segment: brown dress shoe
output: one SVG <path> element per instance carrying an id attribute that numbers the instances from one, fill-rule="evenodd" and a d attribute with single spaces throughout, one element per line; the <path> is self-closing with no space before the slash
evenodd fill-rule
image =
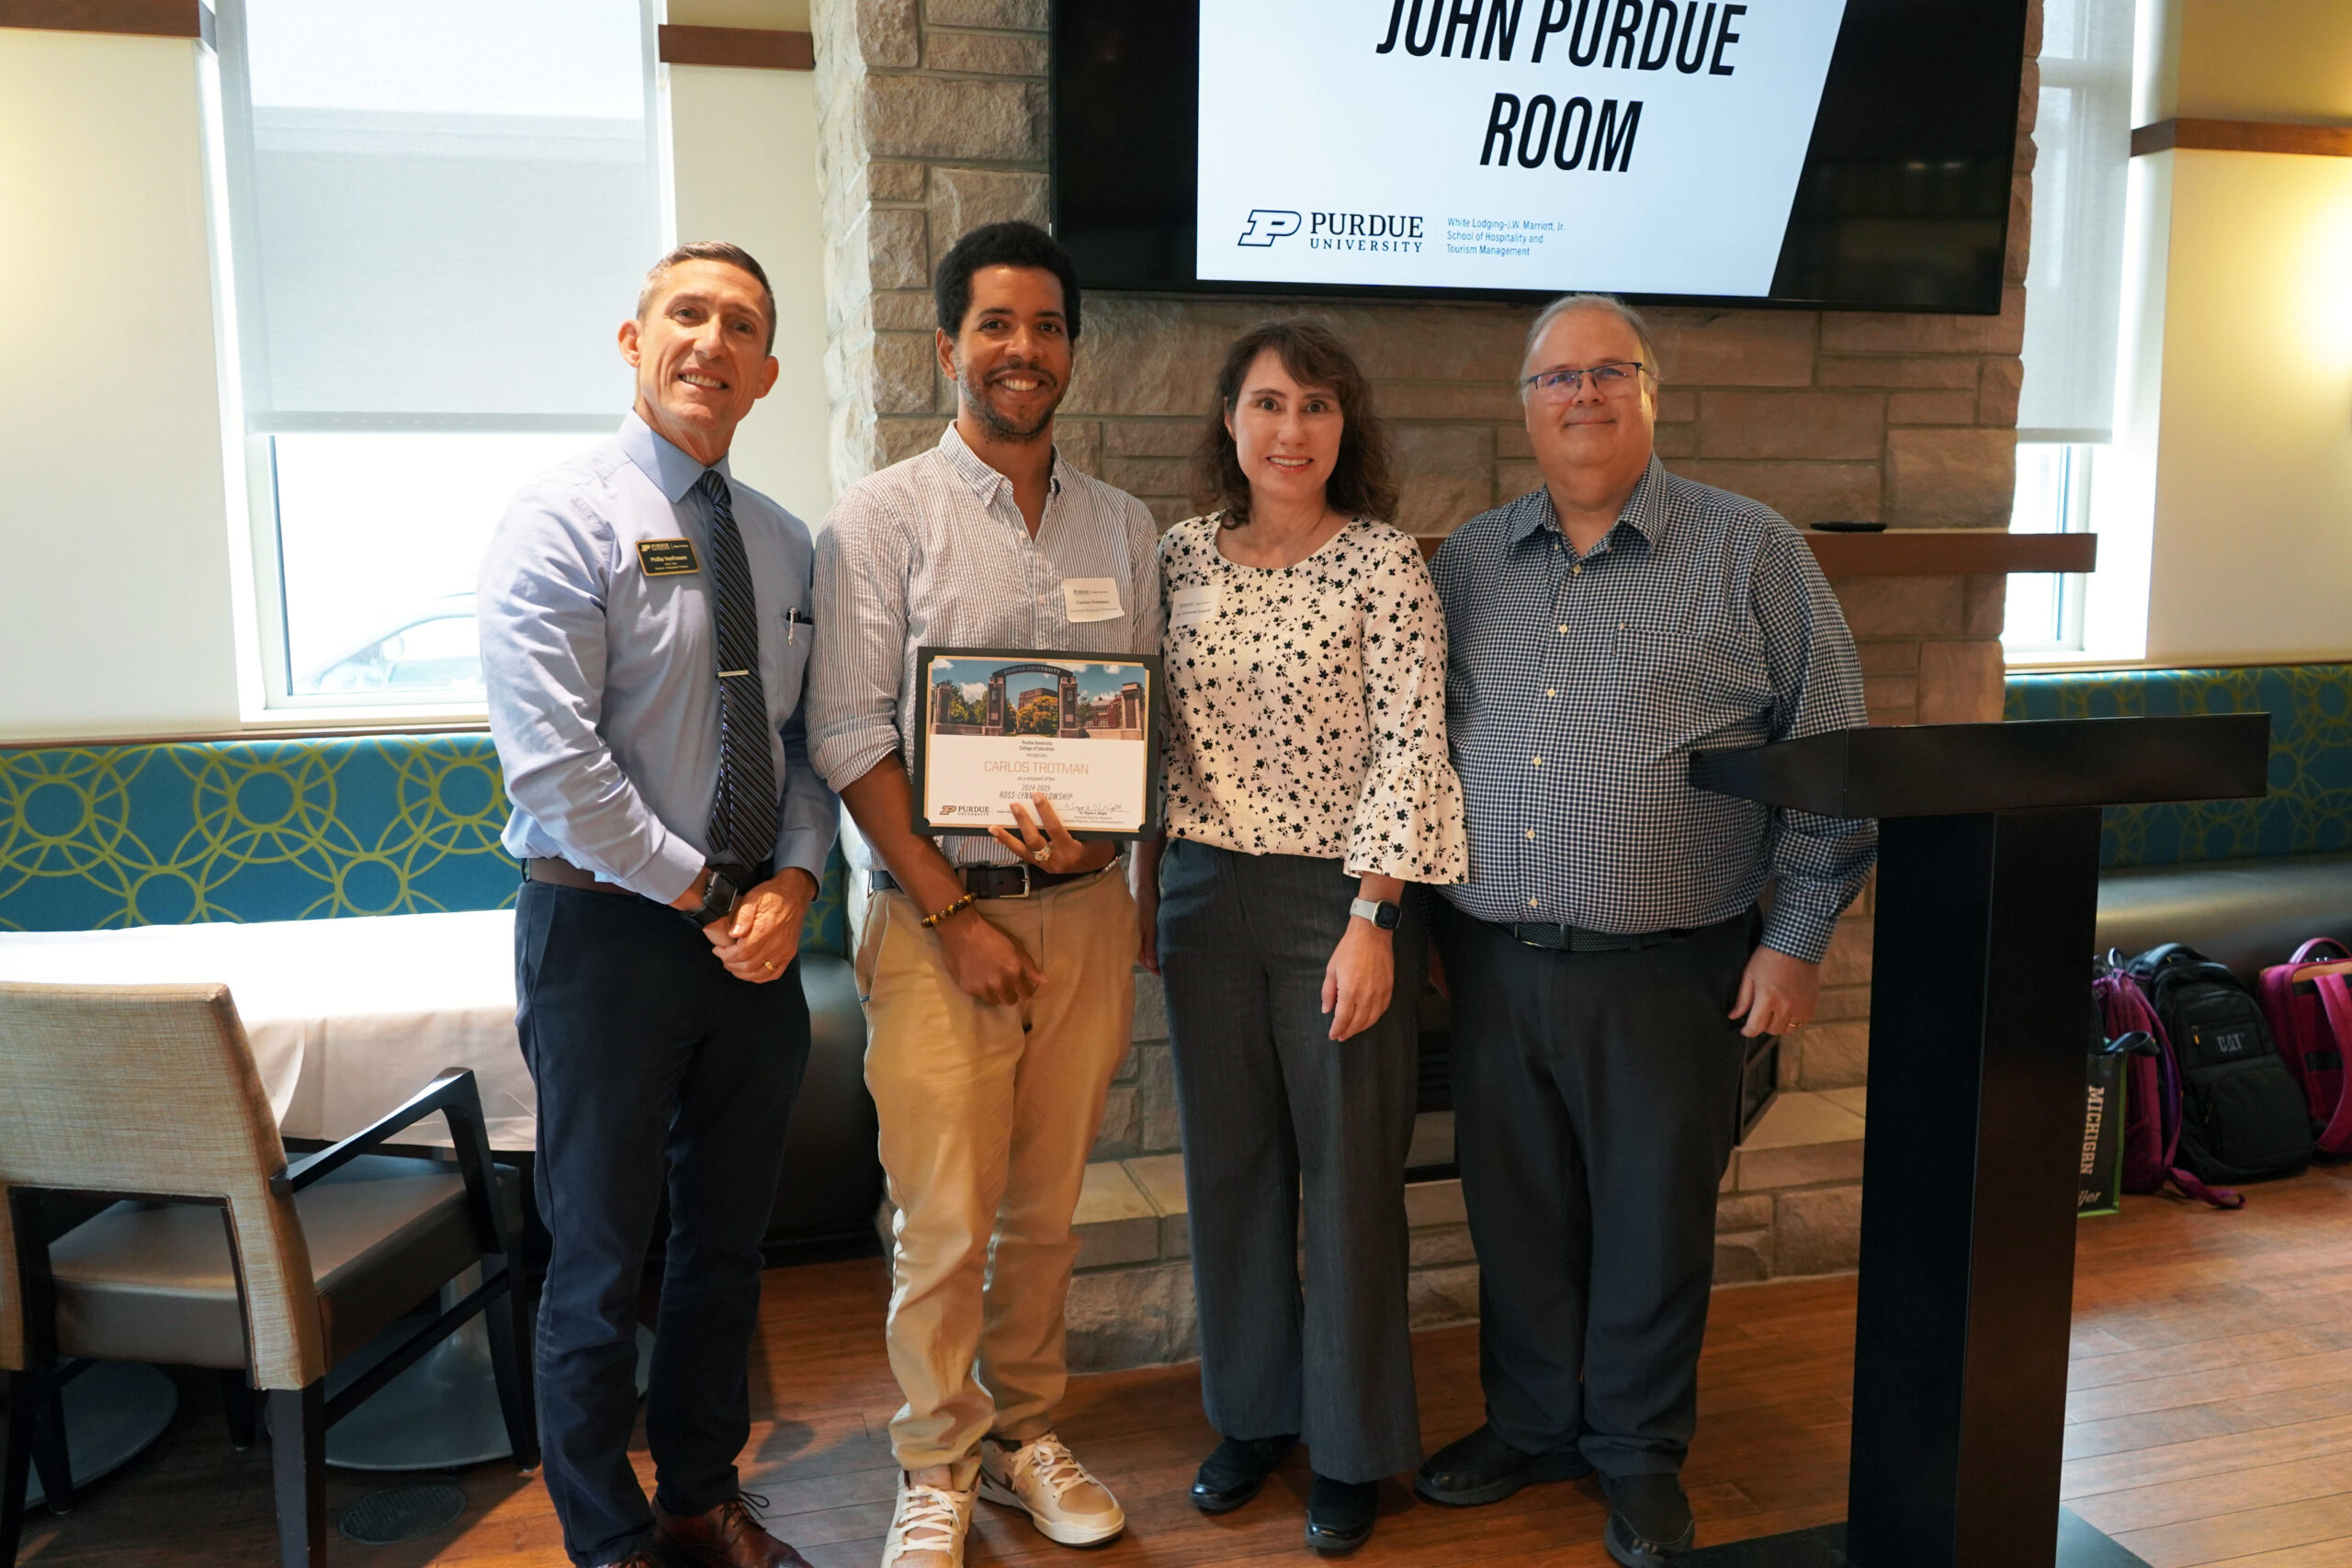
<path id="1" fill-rule="evenodd" d="M 738 1495 L 699 1515 L 672 1516 L 656 1498 L 651 1504 L 658 1548 L 697 1568 L 811 1568 L 796 1549 L 767 1533 L 743 1496 Z"/>

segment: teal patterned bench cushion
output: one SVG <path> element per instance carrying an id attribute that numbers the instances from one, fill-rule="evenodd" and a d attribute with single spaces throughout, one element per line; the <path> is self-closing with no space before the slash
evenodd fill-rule
<path id="1" fill-rule="evenodd" d="M 510 809 L 491 739 L 475 733 L 59 747 L 0 750 L 0 930 L 65 931 L 206 921 L 263 921 L 512 907 L 518 867 L 497 841 Z M 842 863 L 836 849 L 803 938 L 813 950 L 846 953 Z"/>
<path id="2" fill-rule="evenodd" d="M 2149 670 L 2013 675 L 2007 682 L 2005 715 L 2009 720 L 2267 712 L 2272 716 L 2269 796 L 2262 801 L 2216 801 L 2111 807 L 2105 813 L 2100 863 L 2120 867 L 2352 850 L 2352 664 L 2184 670 Z"/>

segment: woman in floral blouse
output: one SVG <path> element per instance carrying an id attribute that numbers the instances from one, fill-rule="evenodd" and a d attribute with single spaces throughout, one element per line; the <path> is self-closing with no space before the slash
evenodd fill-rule
<path id="1" fill-rule="evenodd" d="M 1202 1466 L 1192 1496 L 1211 1513 L 1239 1506 L 1303 1438 L 1315 1471 L 1306 1537 L 1319 1551 L 1351 1551 L 1371 1534 L 1377 1482 L 1420 1461 L 1405 1292 L 1408 1247 L 1402 1179 L 1416 1106 L 1419 998 L 1424 980 L 1425 935 L 1406 883 L 1457 883 L 1468 870 L 1461 789 L 1448 758 L 1444 719 L 1445 625 L 1416 542 L 1386 523 L 1397 501 L 1385 436 L 1372 414 L 1366 380 L 1340 339 L 1315 321 L 1261 323 L 1227 354 L 1200 460 L 1209 513 L 1177 525 L 1161 539 L 1168 710 L 1163 758 L 1168 841 L 1136 857 L 1146 964 L 1164 975 L 1183 1141 L 1205 1407 L 1223 1441 Z M 1302 1190 L 1306 1237 L 1304 1290 L 1295 1262 Z"/>

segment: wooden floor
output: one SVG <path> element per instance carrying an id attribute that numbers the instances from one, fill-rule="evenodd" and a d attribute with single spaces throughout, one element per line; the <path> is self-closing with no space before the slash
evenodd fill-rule
<path id="1" fill-rule="evenodd" d="M 2352 1169 L 2340 1168 L 2256 1190 L 2245 1212 L 2224 1215 L 2159 1199 L 2131 1199 L 2125 1214 L 2082 1224 L 2064 1490 L 2072 1506 L 2159 1568 L 2344 1568 L 2352 1562 Z M 759 1417 L 744 1463 L 747 1484 L 773 1500 L 772 1520 L 820 1568 L 872 1568 L 889 1518 L 895 1474 L 883 1435 L 897 1401 L 878 1337 L 886 1290 L 879 1262 L 853 1262 L 771 1273 L 752 1378 Z M 1703 1359 L 1701 1431 L 1685 1472 L 1705 1543 L 1831 1521 L 1843 1516 L 1853 1280 L 1835 1278 L 1719 1292 Z M 982 1504 L 970 1561 L 1091 1568 L 1309 1560 L 1299 1538 L 1307 1471 L 1295 1460 L 1255 1504 L 1220 1519 L 1204 1518 L 1184 1499 L 1193 1467 L 1212 1442 L 1189 1366 L 1078 1379 L 1059 1416 L 1059 1431 L 1125 1500 L 1132 1526 L 1120 1543 L 1080 1558 L 1046 1542 L 1022 1520 Z M 163 1442 L 59 1519 L 35 1515 L 21 1562 L 51 1567 L 274 1563 L 266 1455 L 228 1449 L 209 1379 L 189 1377 L 182 1416 Z M 1373 1568 L 1537 1560 L 1568 1568 L 1608 1562 L 1596 1541 L 1605 1511 L 1591 1483 L 1540 1486 L 1489 1508 L 1457 1512 L 1420 1505 L 1392 1485 L 1377 1536 L 1353 1562 Z M 424 1541 L 373 1549 L 334 1538 L 332 1561 L 356 1568 L 560 1565 L 560 1538 L 542 1486 L 496 1466 L 461 1477 L 470 1506 L 457 1525 Z M 1475 1329 L 1423 1334 L 1416 1346 L 1425 1439 L 1434 1447 L 1477 1422 Z M 337 1475 L 335 1508 L 395 1478 Z"/>

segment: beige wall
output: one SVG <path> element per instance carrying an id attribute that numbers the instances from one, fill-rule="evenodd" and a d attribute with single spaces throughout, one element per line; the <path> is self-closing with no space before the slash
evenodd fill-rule
<path id="1" fill-rule="evenodd" d="M 2139 221 L 2125 333 L 2139 348 L 2125 390 L 2120 467 L 2099 525 L 2121 548 L 2105 552 L 2107 569 L 2119 571 L 2143 548 L 2148 562 L 2146 658 L 2161 665 L 2352 658 L 2352 158 L 2184 151 L 2152 155 L 2135 172 Z M 2166 0 L 2142 14 L 2162 28 L 2144 115 L 2352 124 L 2352 5 L 2341 0 Z M 2127 536 L 2134 506 L 2147 533 L 2144 545 Z"/>
<path id="2" fill-rule="evenodd" d="M 731 470 L 814 525 L 831 504 L 832 491 L 828 457 L 822 241 L 818 221 L 813 77 L 806 72 L 674 66 L 668 68 L 676 233 L 681 240 L 725 238 L 750 249 L 767 271 L 777 299 L 779 380 L 738 432 L 730 464 Z"/>
<path id="3" fill-rule="evenodd" d="M 0 606 L 0 739 L 213 729 L 235 725 L 239 705 L 231 537 L 224 487 L 198 44 L 183 40 L 0 28 L 0 289 L 25 327 L 0 363 L 0 551 L 10 584 Z"/>
<path id="4" fill-rule="evenodd" d="M 2178 56 L 2175 105 L 2165 113 L 2197 118 L 2352 123 L 2352 6 L 2344 0 L 2179 0 Z"/>
<path id="5" fill-rule="evenodd" d="M 2186 151 L 2171 154 L 2171 218 L 2155 473 L 2148 657 L 2167 664 L 2352 657 L 2352 159 Z"/>
<path id="6" fill-rule="evenodd" d="M 810 25 L 810 0 L 673 0 L 667 7 L 667 18 L 671 23 L 695 26 L 751 28 L 808 31 Z"/>

